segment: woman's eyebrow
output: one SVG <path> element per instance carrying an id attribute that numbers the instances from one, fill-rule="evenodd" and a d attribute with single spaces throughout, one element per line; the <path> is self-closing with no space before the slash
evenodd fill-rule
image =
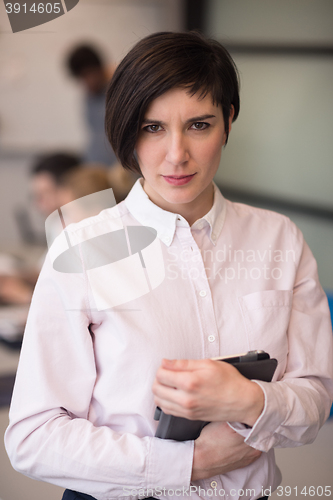
<path id="1" fill-rule="evenodd" d="M 204 114 L 206 115 L 202 115 L 194 117 L 188 119 L 185 123 L 198 122 L 212 118 L 215 118 L 216 116 L 217 115 L 209 114 Z M 167 124 L 166 123 L 160 120 L 156 120 L 147 118 L 145 118 L 142 122 L 143 125 L 150 124 L 154 124 L 163 126 Z"/>
<path id="2" fill-rule="evenodd" d="M 158 120 L 151 119 L 147 118 L 145 118 L 144 120 L 143 118 L 142 125 L 151 124 L 161 125 L 165 125 L 165 122 Z"/>
<path id="3" fill-rule="evenodd" d="M 209 114 L 204 114 L 206 115 L 202 115 L 194 117 L 193 117 L 187 120 L 186 123 L 194 122 L 198 122 L 206 120 L 211 118 L 215 118 L 216 116 L 217 115 Z"/>

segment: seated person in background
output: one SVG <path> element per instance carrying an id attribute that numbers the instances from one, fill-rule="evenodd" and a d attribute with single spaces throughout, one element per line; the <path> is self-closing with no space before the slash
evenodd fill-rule
<path id="1" fill-rule="evenodd" d="M 82 164 L 80 167 L 69 172 L 63 177 L 60 195 L 61 206 L 69 202 L 96 192 L 112 188 L 117 204 L 125 198 L 136 180 L 136 177 L 129 172 L 124 171 L 120 164 L 110 171 L 104 165 L 95 163 Z"/>
<path id="2" fill-rule="evenodd" d="M 36 161 L 31 170 L 31 187 L 33 203 L 37 209 L 45 218 L 49 215 L 61 205 L 61 196 L 63 191 L 62 180 L 65 174 L 75 170 L 81 162 L 81 158 L 77 155 L 65 152 L 59 152 L 42 156 Z M 36 268 L 27 272 L 20 270 L 0 274 L 0 301 L 5 304 L 29 304 L 31 299 L 32 294 L 40 269 L 37 263 Z"/>
<path id="3" fill-rule="evenodd" d="M 85 117 L 90 136 L 88 146 L 85 153 L 85 161 L 90 162 L 98 162 L 109 166 L 116 162 L 116 157 L 106 137 L 104 128 L 105 106 L 105 95 L 108 82 L 112 76 L 113 71 L 108 71 L 100 55 L 95 48 L 89 45 L 80 45 L 73 50 L 68 57 L 67 62 L 67 66 L 72 76 L 78 80 L 85 90 Z"/>
<path id="4" fill-rule="evenodd" d="M 32 169 L 32 181 L 31 185 L 34 203 L 37 209 L 46 217 L 63 205 L 90 194 L 112 188 L 117 203 L 121 201 L 128 193 L 135 181 L 135 176 L 119 167 L 109 171 L 104 165 L 96 164 L 86 164 L 80 165 L 80 158 L 74 155 L 63 153 L 57 153 L 40 159 Z M 29 273 L 19 273 L 0 276 L 0 300 L 6 303 L 23 304 L 29 304 L 39 271 L 37 268 Z M 82 218 L 91 215 L 87 213 Z"/>
<path id="5" fill-rule="evenodd" d="M 135 180 L 135 176 L 129 175 L 119 175 L 119 169 L 123 170 L 121 166 L 117 167 L 110 172 L 104 165 L 98 164 L 85 164 L 65 175 L 62 181 L 62 188 L 60 198 L 62 210 L 63 222 L 66 225 L 75 222 L 79 222 L 83 219 L 99 214 L 103 210 L 110 207 L 124 199 L 133 185 Z M 49 223 L 51 224 L 47 230 L 51 230 L 50 236 L 52 242 L 54 235 L 52 235 L 52 223 L 50 219 Z M 94 193 L 98 193 L 98 196 L 88 196 Z M 112 187 L 112 193 L 108 191 Z M 75 204 L 71 203 L 76 200 Z"/>
<path id="6" fill-rule="evenodd" d="M 120 163 L 116 163 L 108 172 L 108 176 L 117 202 L 118 203 L 124 200 L 138 178 L 139 176 L 133 172 L 128 170 L 125 170 Z"/>
<path id="7" fill-rule="evenodd" d="M 96 164 L 83 164 L 78 168 L 68 173 L 63 177 L 60 197 L 61 201 L 61 206 L 72 201 L 96 192 L 111 188 L 111 183 L 109 179 L 108 170 L 104 165 Z"/>
<path id="8" fill-rule="evenodd" d="M 104 165 L 96 164 L 85 164 L 64 176 L 61 200 L 61 220 L 63 228 L 73 223 L 79 222 L 86 218 L 99 214 L 103 210 L 112 206 L 117 202 L 111 189 L 111 185 L 108 174 L 108 170 Z M 48 221 L 46 227 L 46 234 L 49 248 L 55 237 L 59 235 L 59 219 L 57 213 L 54 220 L 53 215 Z M 90 196 L 96 194 L 98 196 Z"/>
<path id="9" fill-rule="evenodd" d="M 41 157 L 31 169 L 31 186 L 33 201 L 37 209 L 45 218 L 62 205 L 63 182 L 64 176 L 70 172 L 74 171 L 82 162 L 81 158 L 77 155 L 61 152 Z"/>

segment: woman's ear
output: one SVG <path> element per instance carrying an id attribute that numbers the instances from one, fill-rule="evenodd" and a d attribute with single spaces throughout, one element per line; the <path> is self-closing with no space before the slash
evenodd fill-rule
<path id="1" fill-rule="evenodd" d="M 232 128 L 232 124 L 235 112 L 234 106 L 232 105 L 231 105 L 229 117 L 228 130 L 228 135 L 229 137 L 230 132 Z M 225 131 L 224 134 L 223 146 L 224 145 L 225 145 L 227 139 L 227 135 Z"/>
<path id="2" fill-rule="evenodd" d="M 229 135 L 232 128 L 232 124 L 235 112 L 234 106 L 232 105 L 231 104 L 229 119 Z"/>
<path id="3" fill-rule="evenodd" d="M 231 104 L 229 119 L 229 132 L 230 132 L 232 125 L 233 120 L 235 112 L 234 106 L 232 105 Z"/>

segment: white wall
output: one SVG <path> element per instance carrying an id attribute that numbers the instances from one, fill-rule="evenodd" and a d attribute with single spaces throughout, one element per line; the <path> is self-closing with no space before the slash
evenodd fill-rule
<path id="1" fill-rule="evenodd" d="M 2 149 L 29 150 L 63 147 L 82 148 L 86 137 L 84 126 L 80 117 L 81 107 L 80 90 L 75 82 L 68 75 L 64 66 L 64 60 L 69 49 L 75 44 L 82 41 L 91 41 L 102 49 L 109 63 L 118 62 L 136 41 L 154 31 L 181 29 L 181 0 L 80 0 L 79 4 L 68 13 L 48 23 L 28 30 L 13 34 L 5 11 L 4 3 L 0 2 L 0 66 L 2 70 L 0 74 L 0 145 Z"/>
<path id="2" fill-rule="evenodd" d="M 333 7 L 332 0 L 209 0 L 208 27 L 208 32 L 216 38 L 225 38 L 239 42 L 278 42 L 333 43 Z"/>
<path id="3" fill-rule="evenodd" d="M 234 58 L 240 72 L 241 84 L 241 113 L 234 125 L 229 144 L 224 152 L 220 170 L 217 177 L 220 182 L 289 199 L 333 207 L 333 143 L 331 139 L 333 128 L 333 56 L 278 56 L 242 55 L 235 53 Z M 317 45 L 333 45 L 333 2 L 329 0 L 250 0 L 210 0 L 207 33 L 226 44 L 239 43 Z"/>
<path id="4" fill-rule="evenodd" d="M 234 59 L 239 69 L 241 80 L 241 105 L 240 114 L 233 126 L 229 141 L 223 153 L 218 179 L 223 183 L 292 200 L 333 207 L 333 143 L 332 139 L 333 127 L 333 58 L 319 57 L 289 57 L 247 56 L 235 55 Z"/>
<path id="5" fill-rule="evenodd" d="M 219 184 L 293 201 L 333 208 L 333 56 L 257 55 L 234 53 L 234 59 L 239 70 L 241 82 L 241 105 L 239 117 L 233 126 L 228 145 L 222 153 L 221 165 L 216 177 Z M 237 44 L 333 46 L 333 2 L 329 0 L 210 0 L 207 34 L 228 45 Z M 301 229 L 318 262 L 320 281 L 326 289 L 333 289 L 333 222 L 287 213 Z"/>

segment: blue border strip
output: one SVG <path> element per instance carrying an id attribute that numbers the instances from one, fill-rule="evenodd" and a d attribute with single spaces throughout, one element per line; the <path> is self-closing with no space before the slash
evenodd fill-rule
<path id="1" fill-rule="evenodd" d="M 326 292 L 327 298 L 328 298 L 328 302 L 330 310 L 332 323 L 332 328 L 333 326 L 333 292 Z M 332 405 L 330 413 L 330 417 L 333 417 L 333 405 Z"/>

